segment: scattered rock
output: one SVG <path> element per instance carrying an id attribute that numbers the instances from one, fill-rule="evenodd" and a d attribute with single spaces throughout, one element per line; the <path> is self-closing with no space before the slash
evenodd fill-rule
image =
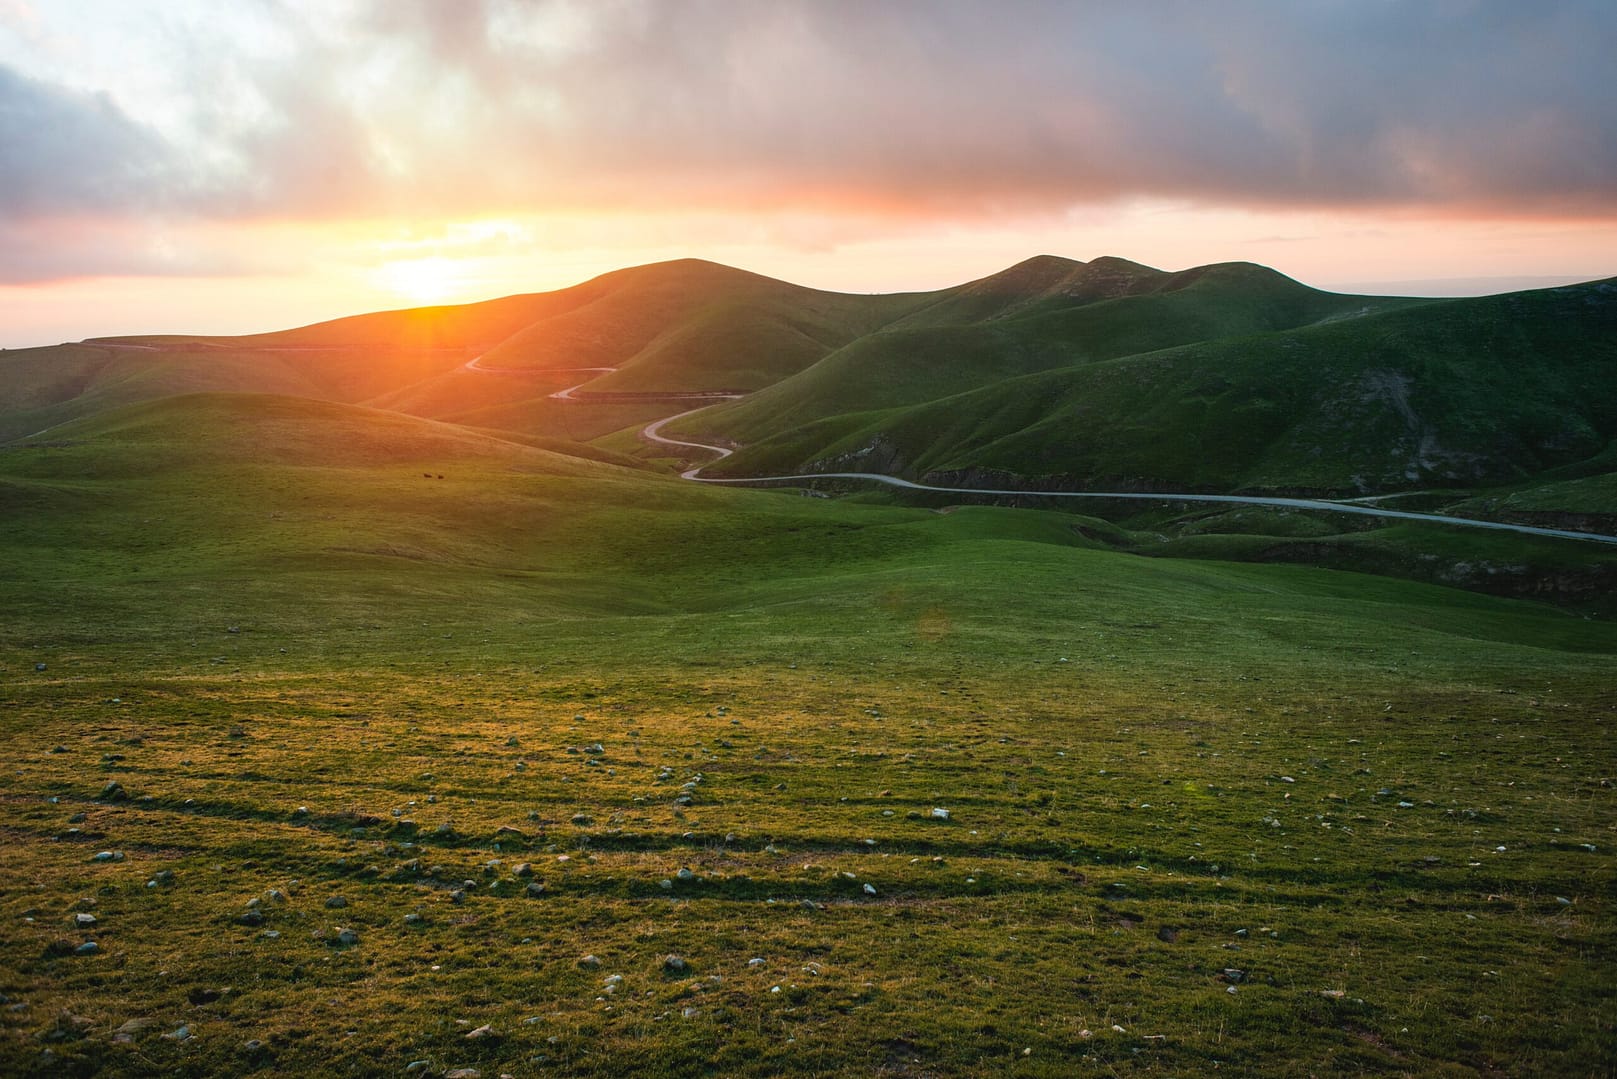
<path id="1" fill-rule="evenodd" d="M 1233 968 L 1225 968 L 1222 972 L 1222 976 L 1231 983 L 1240 983 L 1245 977 L 1245 972 L 1241 970 Z"/>
<path id="2" fill-rule="evenodd" d="M 404 923 L 410 925 L 420 924 L 423 920 L 422 914 L 413 912 L 405 915 L 403 919 Z"/>
<path id="3" fill-rule="evenodd" d="M 251 909 L 239 916 L 238 921 L 242 924 L 251 927 L 255 927 L 262 926 L 265 921 L 265 917 L 261 911 L 255 909 Z"/>
<path id="4" fill-rule="evenodd" d="M 1156 934 L 1158 939 L 1166 943 L 1175 943 L 1179 938 L 1179 934 L 1177 930 L 1170 926 L 1164 925 L 1158 929 Z"/>
<path id="5" fill-rule="evenodd" d="M 450 892 L 450 901 L 457 904 L 464 903 L 466 896 L 465 890 L 457 888 Z"/>
<path id="6" fill-rule="evenodd" d="M 113 1042 L 124 1043 L 131 1042 L 152 1025 L 152 1020 L 145 1018 L 137 1018 L 128 1020 L 122 1024 L 114 1031 Z"/>
<path id="7" fill-rule="evenodd" d="M 587 814 L 582 812 L 576 814 L 571 817 L 570 821 L 573 825 L 581 827 L 587 826 L 593 824 L 593 818 Z"/>
<path id="8" fill-rule="evenodd" d="M 530 863 L 524 862 L 514 866 L 512 872 L 514 876 L 523 878 L 532 876 L 533 870 Z"/>
<path id="9" fill-rule="evenodd" d="M 483 1025 L 472 1030 L 464 1036 L 465 1040 L 485 1040 L 498 1037 L 491 1025 Z"/>
<path id="10" fill-rule="evenodd" d="M 114 780 L 106 784 L 97 797 L 97 801 L 116 801 L 127 800 L 128 794 L 118 781 Z"/>
<path id="11" fill-rule="evenodd" d="M 241 1051 L 248 1055 L 256 1055 L 263 1051 L 266 1047 L 264 1042 L 258 1039 L 251 1039 L 242 1043 L 241 1047 Z"/>
<path id="12" fill-rule="evenodd" d="M 339 895 L 335 895 L 328 898 L 324 904 L 327 909 L 341 909 L 348 907 L 348 900 L 343 896 Z"/>
<path id="13" fill-rule="evenodd" d="M 601 960 L 593 954 L 587 954 L 577 959 L 577 965 L 584 968 L 591 969 L 598 969 L 601 965 Z"/>
<path id="14" fill-rule="evenodd" d="M 39 662 L 35 664 L 34 668 L 38 673 L 47 670 L 47 663 Z"/>
<path id="15" fill-rule="evenodd" d="M 481 1079 L 481 1072 L 477 1069 L 468 1067 L 449 1070 L 444 1073 L 444 1079 Z"/>
<path id="16" fill-rule="evenodd" d="M 673 974 L 681 974 L 686 972 L 689 968 L 688 963 L 678 955 L 671 954 L 666 956 L 663 962 L 663 969 L 667 972 Z"/>
<path id="17" fill-rule="evenodd" d="M 695 874 L 688 867 L 682 867 L 677 871 L 676 876 L 679 881 L 684 882 L 690 882 L 695 880 Z"/>
<path id="18" fill-rule="evenodd" d="M 74 922 L 75 926 L 81 929 L 88 929 L 96 926 L 98 919 L 92 914 L 82 912 L 74 914 Z"/>
<path id="19" fill-rule="evenodd" d="M 338 931 L 336 939 L 338 944 L 345 947 L 357 945 L 359 938 L 357 932 L 349 928 L 343 928 Z"/>
<path id="20" fill-rule="evenodd" d="M 81 944 L 74 949 L 74 954 L 82 956 L 94 955 L 99 952 L 100 948 L 99 944 L 95 941 L 91 940 Z"/>
<path id="21" fill-rule="evenodd" d="M 41 1039 L 48 1042 L 75 1041 L 85 1037 L 92 1024 L 90 1019 L 63 1009 L 56 1017 L 51 1026 L 37 1036 Z"/>
<path id="22" fill-rule="evenodd" d="M 540 897 L 546 894 L 546 886 L 543 882 L 535 881 L 530 883 L 526 886 L 525 893 L 529 898 L 535 898 Z"/>
<path id="23" fill-rule="evenodd" d="M 863 890 L 866 895 L 875 896 L 877 892 L 873 885 L 867 882 L 863 886 Z"/>
<path id="24" fill-rule="evenodd" d="M 215 1002 L 220 998 L 221 994 L 216 989 L 198 987 L 188 991 L 187 1000 L 194 1006 L 200 1006 Z"/>
<path id="25" fill-rule="evenodd" d="M 165 1039 L 178 1042 L 184 1042 L 192 1039 L 193 1036 L 188 1025 L 182 1025 L 173 1031 L 161 1036 Z"/>
<path id="26" fill-rule="evenodd" d="M 950 820 L 950 812 L 947 808 L 933 807 L 930 811 L 930 817 L 935 820 L 946 821 Z"/>
<path id="27" fill-rule="evenodd" d="M 766 961 L 762 958 L 755 958 L 749 959 L 747 966 L 750 968 L 755 968 L 765 965 Z"/>

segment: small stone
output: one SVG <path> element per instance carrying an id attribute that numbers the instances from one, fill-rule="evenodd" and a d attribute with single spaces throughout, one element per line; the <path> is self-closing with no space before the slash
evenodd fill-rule
<path id="1" fill-rule="evenodd" d="M 481 1079 L 481 1072 L 477 1069 L 468 1067 L 466 1068 L 459 1068 L 450 1070 L 444 1073 L 444 1079 Z"/>
<path id="2" fill-rule="evenodd" d="M 195 1006 L 199 1006 L 215 1002 L 219 999 L 221 994 L 215 989 L 198 987 L 188 991 L 187 998 L 190 1003 Z"/>
<path id="3" fill-rule="evenodd" d="M 339 929 L 336 939 L 339 946 L 355 946 L 359 941 L 359 937 L 356 931 L 348 928 Z"/>
<path id="4" fill-rule="evenodd" d="M 466 896 L 466 892 L 462 889 L 456 889 L 450 891 L 450 901 L 457 904 L 464 903 Z"/>
<path id="5" fill-rule="evenodd" d="M 249 1055 L 253 1055 L 262 1051 L 265 1047 L 265 1043 L 257 1039 L 251 1039 L 242 1043 L 241 1047 L 241 1051 Z"/>
<path id="6" fill-rule="evenodd" d="M 673 880 L 665 878 L 658 883 L 660 887 L 665 890 L 671 890 L 673 887 Z"/>
<path id="7" fill-rule="evenodd" d="M 526 885 L 525 894 L 531 898 L 537 898 L 546 894 L 546 886 L 543 882 L 534 881 Z"/>
<path id="8" fill-rule="evenodd" d="M 188 1025 L 182 1025 L 174 1031 L 161 1035 L 166 1039 L 178 1042 L 183 1042 L 191 1039 L 192 1035 Z"/>
<path id="9" fill-rule="evenodd" d="M 1232 983 L 1239 983 L 1245 978 L 1245 972 L 1241 970 L 1233 968 L 1225 968 L 1222 972 L 1223 977 Z"/>
<path id="10" fill-rule="evenodd" d="M 108 782 L 97 796 L 98 801 L 116 801 L 127 800 L 128 795 L 120 783 L 115 780 Z"/>
<path id="11" fill-rule="evenodd" d="M 74 915 L 74 922 L 77 927 L 81 929 L 86 929 L 93 928 L 99 920 L 92 914 L 80 912 Z"/>
<path id="12" fill-rule="evenodd" d="M 573 815 L 570 819 L 571 823 L 576 826 L 583 827 L 593 824 L 593 819 L 587 814 L 582 812 Z"/>
<path id="13" fill-rule="evenodd" d="M 930 811 L 930 818 L 937 820 L 946 821 L 950 820 L 950 812 L 947 808 L 933 807 Z"/>
<path id="14" fill-rule="evenodd" d="M 411 1062 L 407 1064 L 405 1069 L 406 1073 L 412 1073 L 429 1070 L 432 1066 L 429 1060 L 422 1059 Z"/>
<path id="15" fill-rule="evenodd" d="M 264 925 L 265 917 L 261 911 L 253 909 L 247 911 L 238 917 L 238 921 L 242 924 L 251 927 L 256 927 Z"/>
<path id="16" fill-rule="evenodd" d="M 1234 985 L 1230 985 L 1226 988 L 1226 992 L 1231 995 L 1234 995 L 1238 993 L 1237 987 Z"/>
<path id="17" fill-rule="evenodd" d="M 412 912 L 405 915 L 403 919 L 404 923 L 410 925 L 420 924 L 423 920 L 421 913 Z"/>
<path id="18" fill-rule="evenodd" d="M 532 876 L 533 870 L 530 863 L 524 862 L 514 866 L 512 871 L 514 876 L 523 878 Z"/>
<path id="19" fill-rule="evenodd" d="M 871 883 L 865 883 L 863 886 L 864 893 L 871 896 L 875 896 L 878 892 Z"/>
<path id="20" fill-rule="evenodd" d="M 491 1025 L 483 1025 L 472 1030 L 464 1036 L 465 1040 L 482 1040 L 495 1038 L 497 1035 Z"/>
<path id="21" fill-rule="evenodd" d="M 1234 935 L 1239 938 L 1247 938 L 1249 935 L 1249 930 L 1242 928 L 1235 931 Z"/>
<path id="22" fill-rule="evenodd" d="M 324 904 L 327 909 L 341 909 L 348 907 L 348 900 L 343 896 L 339 895 L 335 895 L 328 898 Z"/>
<path id="23" fill-rule="evenodd" d="M 593 954 L 587 954 L 577 959 L 577 965 L 584 968 L 591 969 L 598 969 L 601 965 L 601 960 Z"/>
<path id="24" fill-rule="evenodd" d="M 749 960 L 747 964 L 748 968 L 755 968 L 765 965 L 766 961 L 762 958 L 755 957 Z"/>
<path id="25" fill-rule="evenodd" d="M 677 871 L 676 876 L 679 881 L 684 882 L 692 882 L 695 878 L 695 874 L 689 868 L 683 867 Z"/>
<path id="26" fill-rule="evenodd" d="M 689 968 L 688 964 L 684 959 L 677 955 L 670 954 L 666 956 L 663 962 L 663 968 L 666 972 L 674 974 L 680 974 L 686 972 Z"/>
<path id="27" fill-rule="evenodd" d="M 47 664 L 40 662 L 35 664 L 34 668 L 38 673 L 47 670 Z"/>
<path id="28" fill-rule="evenodd" d="M 96 954 L 100 949 L 99 944 L 95 941 L 91 940 L 81 944 L 74 949 L 74 954 L 82 956 L 86 956 Z"/>

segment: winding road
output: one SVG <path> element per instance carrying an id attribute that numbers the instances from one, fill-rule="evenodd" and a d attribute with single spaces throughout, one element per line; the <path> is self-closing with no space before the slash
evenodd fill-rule
<path id="1" fill-rule="evenodd" d="M 721 446 L 672 438 L 660 433 L 666 425 L 707 408 L 706 404 L 648 423 L 639 434 L 645 441 L 683 451 L 696 450 L 714 455 L 712 460 L 681 472 L 682 479 L 701 483 L 738 486 L 795 483 L 831 479 L 865 481 L 907 490 L 949 494 L 1006 497 L 1108 500 L 1251 505 L 1339 513 L 1508 532 L 1520 534 L 1617 545 L 1617 536 L 1382 508 L 1353 502 L 1294 498 L 1184 493 L 1086 492 L 933 486 L 886 474 L 865 472 L 831 472 L 733 478 L 710 478 L 699 475 L 704 468 L 732 455 L 734 450 Z M 555 399 L 584 403 L 584 399 L 572 395 L 583 383 L 552 394 Z M 670 393 L 659 398 L 674 401 L 699 399 L 692 393 Z M 729 393 L 705 397 L 708 402 L 738 399 L 745 395 Z M 467 370 L 498 372 L 481 366 L 475 359 L 466 365 Z M 603 373 L 616 368 L 579 368 L 571 370 Z M 627 395 L 638 401 L 652 399 L 645 395 Z M 604 394 L 591 398 L 597 402 L 608 396 Z"/>

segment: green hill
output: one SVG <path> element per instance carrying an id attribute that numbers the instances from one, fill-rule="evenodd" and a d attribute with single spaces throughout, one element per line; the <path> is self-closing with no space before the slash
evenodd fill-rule
<path id="1" fill-rule="evenodd" d="M 1000 275 L 963 287 L 882 331 L 861 338 L 807 369 L 733 405 L 716 408 L 680 428 L 687 431 L 707 430 L 746 444 L 793 436 L 793 429 L 818 421 L 832 421 L 833 430 L 847 430 L 848 414 L 935 401 L 1020 376 L 1188 344 L 1283 330 L 1408 306 L 1412 301 L 1330 294 L 1311 289 L 1263 267 L 1229 263 L 1171 275 L 1112 258 L 1084 264 L 1046 258 L 1028 261 Z"/>
<path id="2" fill-rule="evenodd" d="M 903 374 L 888 381 L 829 376 L 838 357 L 749 399 L 690 418 L 681 429 L 717 431 L 746 445 L 713 474 L 849 468 L 865 461 L 915 478 L 991 473 L 1012 484 L 1081 488 L 1305 491 L 1340 494 L 1509 483 L 1585 463 L 1592 471 L 1617 434 L 1617 281 L 1473 299 L 1390 305 L 1286 289 L 1252 270 L 1209 269 L 1180 290 L 1016 320 L 1014 334 L 992 327 L 928 339 L 936 350 L 870 338 L 859 346 L 883 348 L 865 366 Z M 1034 373 L 1017 372 L 1015 344 L 1062 342 L 1070 363 Z M 1203 340 L 1153 351 L 1140 348 L 1152 336 L 1205 336 Z M 1153 302 L 1152 317 L 1120 317 L 1123 303 Z M 906 401 L 930 384 L 942 391 L 922 404 Z M 1259 333 L 1256 326 L 1290 321 L 1298 326 Z M 1007 376 L 987 382 L 982 374 L 995 364 Z"/>

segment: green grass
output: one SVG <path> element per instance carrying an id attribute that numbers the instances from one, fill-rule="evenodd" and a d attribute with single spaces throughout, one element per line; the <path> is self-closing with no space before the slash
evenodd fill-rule
<path id="1" fill-rule="evenodd" d="M 0 784 L 0 1069 L 10 1074 L 378 1074 L 418 1061 L 509 1074 L 1198 1074 L 1599 1072 L 1617 1051 L 1611 955 L 1617 826 L 1610 735 L 1617 627 L 1535 604 L 1332 570 L 1139 557 L 1106 549 L 1128 533 L 1053 512 L 976 507 L 943 512 L 690 485 L 421 420 L 320 403 L 207 395 L 126 409 L 0 453 L 0 717 L 11 751 Z M 99 955 L 58 954 L 90 936 Z M 237 920 L 258 898 L 263 925 Z"/>

